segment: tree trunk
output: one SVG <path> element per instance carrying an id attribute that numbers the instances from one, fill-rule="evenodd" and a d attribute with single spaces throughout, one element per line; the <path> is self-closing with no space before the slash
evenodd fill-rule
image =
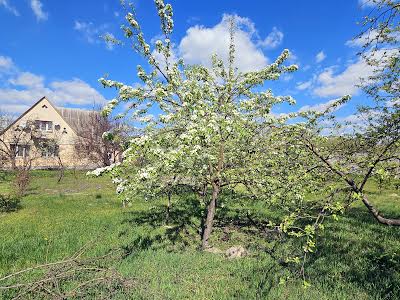
<path id="1" fill-rule="evenodd" d="M 168 191 L 168 195 L 167 193 L 168 199 L 167 205 L 166 216 L 166 225 L 169 225 L 170 212 L 171 202 L 171 193 L 172 195 L 171 191 Z"/>
<path id="2" fill-rule="evenodd" d="M 202 244 L 202 248 L 203 250 L 209 248 L 209 239 L 212 231 L 214 220 L 217 203 L 217 199 L 220 191 L 220 186 L 218 182 L 214 182 L 212 185 L 213 190 L 212 193 L 212 198 L 208 206 L 204 232 L 203 231 Z"/>
<path id="3" fill-rule="evenodd" d="M 11 166 L 12 170 L 16 171 L 17 170 L 16 161 L 15 157 L 12 157 L 11 160 Z"/>
<path id="4" fill-rule="evenodd" d="M 109 166 L 111 163 L 110 159 L 108 155 L 108 152 L 106 151 L 102 153 L 103 168 L 105 166 Z"/>
<path id="5" fill-rule="evenodd" d="M 367 208 L 377 221 L 382 224 L 392 226 L 400 226 L 400 219 L 390 219 L 383 217 L 375 207 L 369 202 L 368 198 L 364 195 L 363 194 L 362 201 Z"/>
<path id="6" fill-rule="evenodd" d="M 59 169 L 60 167 L 59 172 L 58 183 L 62 182 L 61 181 L 64 177 L 64 167 L 61 159 L 58 155 L 58 157 Z"/>

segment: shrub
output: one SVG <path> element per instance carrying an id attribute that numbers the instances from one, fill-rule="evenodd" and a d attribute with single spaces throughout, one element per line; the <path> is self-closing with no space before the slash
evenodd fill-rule
<path id="1" fill-rule="evenodd" d="M 0 194 L 0 212 L 10 212 L 18 210 L 21 207 L 20 202 L 20 198 L 16 196 L 7 195 L 3 194 Z"/>
<path id="2" fill-rule="evenodd" d="M 18 198 L 25 196 L 31 180 L 31 178 L 29 170 L 24 169 L 18 170 L 16 177 L 15 176 L 13 183 L 15 191 L 15 195 L 16 194 Z"/>

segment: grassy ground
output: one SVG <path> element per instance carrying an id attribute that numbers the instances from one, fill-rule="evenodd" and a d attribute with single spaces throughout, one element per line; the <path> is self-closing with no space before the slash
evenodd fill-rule
<path id="1" fill-rule="evenodd" d="M 90 256 L 99 255 L 113 248 L 123 248 L 126 254 L 125 258 L 115 263 L 114 267 L 124 275 L 135 279 L 138 283 L 132 291 L 131 298 L 136 299 L 348 299 L 400 299 L 400 230 L 377 224 L 362 205 L 357 204 L 337 222 L 329 221 L 325 235 L 319 240 L 318 251 L 309 263 L 307 271 L 312 285 L 308 290 L 303 288 L 300 281 L 278 284 L 282 271 L 268 255 L 261 253 L 253 254 L 243 259 L 229 260 L 220 255 L 198 251 L 192 242 L 198 238 L 194 228 L 186 227 L 181 230 L 162 225 L 163 212 L 160 208 L 161 203 L 150 203 L 139 200 L 130 208 L 122 209 L 120 203 L 114 194 L 112 185 L 107 178 L 88 178 L 81 172 L 75 177 L 69 172 L 61 184 L 57 184 L 57 174 L 49 171 L 34 172 L 29 194 L 22 200 L 22 208 L 16 212 L 0 214 L 0 277 L 27 267 L 46 262 L 52 262 L 68 257 L 89 241 L 96 241 L 86 254 Z M 385 214 L 400 218 L 400 192 L 389 188 L 379 192 L 374 185 L 368 187 L 371 199 Z M 197 203 L 189 199 L 183 204 L 176 203 L 171 213 L 176 225 L 198 222 L 198 217 L 191 215 Z M 238 243 L 250 249 L 255 249 L 254 242 L 232 232 L 229 241 L 223 241 L 223 229 L 217 229 L 213 240 L 222 249 Z M 0 176 L 0 193 L 9 190 L 11 176 Z"/>

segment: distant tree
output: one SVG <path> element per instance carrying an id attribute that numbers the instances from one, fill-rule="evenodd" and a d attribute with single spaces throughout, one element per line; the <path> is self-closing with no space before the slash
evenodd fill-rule
<path id="1" fill-rule="evenodd" d="M 1 146 L 0 149 L 2 160 L 4 164 L 8 164 L 11 169 L 16 170 L 17 166 L 16 162 L 17 158 L 21 158 L 22 165 L 24 165 L 24 168 L 31 164 L 32 159 L 37 157 L 30 155 L 31 145 L 39 143 L 40 139 L 36 137 L 40 134 L 36 133 L 34 121 L 28 121 L 22 126 L 15 126 L 15 128 L 9 128 L 13 121 L 13 118 L 5 115 L 3 118 L 3 128 L 0 137 L 0 142 Z"/>
<path id="2" fill-rule="evenodd" d="M 11 157 L 9 152 L 10 151 L 4 150 L 4 142 L 1 136 L 3 132 L 8 126 L 12 124 L 14 117 L 11 115 L 5 112 L 0 109 L 0 167 L 3 167 Z"/>
<path id="3" fill-rule="evenodd" d="M 400 226 L 400 219 L 384 217 L 370 201 L 365 192 L 366 184 L 375 175 L 381 186 L 384 178 L 399 176 L 400 162 L 400 28 L 400 5 L 399 1 L 383 0 L 372 0 L 373 8 L 362 24 L 363 30 L 355 39 L 363 44 L 363 49 L 359 54 L 374 71 L 372 75 L 362 79 L 362 89 L 373 99 L 372 104 L 359 107 L 358 112 L 354 117 L 357 122 L 352 124 L 343 124 L 337 121 L 332 114 L 332 107 L 322 113 L 309 116 L 309 122 L 303 129 L 300 139 L 308 150 L 322 162 L 321 169 L 325 170 L 345 183 L 354 201 L 358 200 L 362 201 L 369 211 L 379 223 L 387 225 Z M 338 131 L 347 130 L 336 138 L 331 136 L 338 136 Z M 332 124 L 331 128 L 327 128 L 327 124 Z"/>
<path id="4" fill-rule="evenodd" d="M 375 68 L 374 74 L 365 78 L 362 86 L 365 92 L 373 98 L 377 104 L 384 104 L 383 102 L 390 101 L 387 106 L 396 105 L 399 107 L 400 89 L 400 81 L 399 77 L 400 69 L 400 49 L 399 45 L 400 41 L 400 2 L 396 0 L 371 0 L 372 9 L 362 22 L 362 31 L 355 37 L 355 41 L 362 45 L 362 51 L 358 54 L 371 66 Z"/>
<path id="5" fill-rule="evenodd" d="M 120 160 L 122 152 L 124 139 L 126 132 L 126 127 L 114 120 L 112 120 L 106 116 L 101 115 L 101 109 L 97 110 L 93 110 L 85 120 L 82 120 L 77 133 L 78 136 L 75 142 L 75 150 L 80 156 L 85 158 L 98 167 L 108 166 Z M 103 136 L 104 132 L 113 132 L 113 140 Z"/>
<path id="6" fill-rule="evenodd" d="M 6 112 L 1 110 L 1 107 L 0 109 L 0 132 L 1 132 L 7 128 L 14 120 L 14 117 L 10 114 Z"/>

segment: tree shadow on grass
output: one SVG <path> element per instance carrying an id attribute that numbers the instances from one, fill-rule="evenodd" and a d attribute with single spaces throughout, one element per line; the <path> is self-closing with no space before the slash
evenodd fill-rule
<path id="1" fill-rule="evenodd" d="M 379 224 L 364 207 L 355 207 L 350 210 L 338 221 L 330 220 L 325 224 L 326 228 L 318 240 L 316 253 L 310 256 L 306 265 L 306 278 L 312 285 L 311 289 L 316 289 L 327 295 L 331 292 L 344 296 L 348 292 L 338 293 L 341 288 L 346 289 L 352 295 L 369 295 L 368 299 L 400 299 L 400 231 L 395 227 L 390 227 Z M 256 285 L 257 295 L 261 300 L 269 297 L 271 290 L 278 286 L 279 278 L 273 274 L 284 274 L 290 270 L 276 264 L 274 268 L 262 278 L 263 270 L 267 270 L 260 259 L 260 265 L 254 265 L 252 272 L 254 276 L 252 285 Z M 307 300 L 307 290 L 301 291 Z M 300 289 L 301 287 L 301 278 L 298 277 Z"/>
<path id="2" fill-rule="evenodd" d="M 189 193 L 174 199 L 167 218 L 167 209 L 166 205 L 159 202 L 154 202 L 153 206 L 147 205 L 148 207 L 141 210 L 137 210 L 125 212 L 122 223 L 124 228 L 119 234 L 120 237 L 134 236 L 124 250 L 128 256 L 134 251 L 146 250 L 150 248 L 154 249 L 164 248 L 174 250 L 183 250 L 188 247 L 195 249 L 200 248 L 202 232 L 204 228 L 204 221 L 206 213 L 206 208 L 200 201 L 196 195 Z M 246 215 L 247 209 L 229 209 L 225 207 L 217 210 L 212 237 L 218 240 L 227 236 L 226 229 L 229 228 L 229 231 L 245 231 L 253 226 Z M 131 233 L 135 230 L 135 234 Z"/>
<path id="3" fill-rule="evenodd" d="M 136 231 L 133 238 L 125 248 L 126 255 L 129 255 L 135 251 L 145 250 L 150 248 L 154 249 L 175 247 L 180 248 L 188 246 L 193 242 L 199 239 L 199 234 L 198 229 L 201 224 L 203 210 L 197 198 L 188 196 L 183 199 L 181 199 L 173 204 L 167 216 L 167 206 L 158 203 L 146 209 L 125 212 L 123 221 L 124 229 L 119 234 L 120 237 L 132 235 L 132 230 Z"/>
<path id="4" fill-rule="evenodd" d="M 38 195 L 42 193 L 39 190 L 39 186 L 34 186 L 30 185 L 27 190 L 26 193 L 26 195 Z"/>
<path id="5" fill-rule="evenodd" d="M 0 170 L 0 183 L 4 182 L 11 181 L 12 175 L 10 172 L 8 172 Z"/>
<path id="6" fill-rule="evenodd" d="M 22 208 L 20 198 L 10 195 L 0 194 L 0 212 L 6 212 L 4 213 L 14 212 Z"/>
<path id="7" fill-rule="evenodd" d="M 308 269 L 310 276 L 318 281 L 322 281 L 333 288 L 337 285 L 337 281 L 344 281 L 368 293 L 372 298 L 381 299 L 400 299 L 400 232 L 398 228 L 381 225 L 362 207 L 355 207 L 349 211 L 337 222 L 329 222 L 326 229 L 317 246 L 318 252 L 310 258 Z"/>
<path id="8" fill-rule="evenodd" d="M 400 257 L 399 253 L 400 245 L 400 231 L 394 227 L 388 227 L 377 223 L 367 210 L 363 207 L 353 207 L 338 221 L 329 220 L 326 224 L 326 229 L 317 244 L 317 252 L 309 258 L 307 265 L 307 279 L 317 286 L 320 284 L 329 290 L 337 290 L 337 286 L 341 285 L 347 288 L 360 290 L 378 299 L 400 299 Z M 127 238 L 124 248 L 126 256 L 148 249 L 166 249 L 172 251 L 184 250 L 189 247 L 198 248 L 200 243 L 202 219 L 204 218 L 205 209 L 196 197 L 188 195 L 175 202 L 171 208 L 168 225 L 166 225 L 166 206 L 158 203 L 151 208 L 126 212 L 123 219 L 124 230 L 119 233 L 121 237 Z M 223 235 L 223 229 L 228 227 L 235 231 L 236 236 L 239 230 L 255 245 L 266 241 L 256 232 L 247 215 L 247 207 L 225 208 L 218 210 L 215 222 L 214 236 Z M 268 294 L 273 284 L 271 280 L 277 280 L 269 276 L 260 277 L 263 274 L 259 264 L 255 264 L 251 273 L 259 277 L 257 290 L 262 297 Z"/>

